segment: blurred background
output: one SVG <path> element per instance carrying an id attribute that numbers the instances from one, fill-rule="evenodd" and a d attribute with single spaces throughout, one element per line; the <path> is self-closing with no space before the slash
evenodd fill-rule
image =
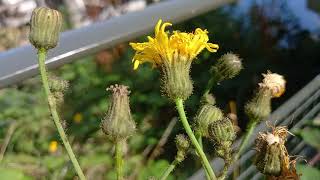
<path id="1" fill-rule="evenodd" d="M 198 109 L 200 97 L 210 77 L 209 69 L 220 56 L 228 52 L 236 53 L 243 59 L 244 69 L 236 78 L 223 82 L 212 89 L 219 106 L 226 113 L 236 114 L 236 122 L 240 128 L 240 135 L 248 121 L 243 112 L 243 106 L 250 98 L 262 76 L 268 70 L 283 75 L 287 81 L 287 87 L 285 95 L 273 101 L 273 109 L 277 108 L 320 73 L 320 0 L 240 0 L 235 3 L 226 5 L 218 9 L 174 25 L 172 29 L 190 32 L 198 27 L 209 30 L 210 42 L 219 44 L 220 48 L 217 53 L 202 52 L 194 64 L 191 72 L 194 83 L 194 93 L 185 104 L 190 121 Z M 129 139 L 126 150 L 126 173 L 129 179 L 146 179 L 150 176 L 158 176 L 174 158 L 176 151 L 173 140 L 176 134 L 184 131 L 177 120 L 174 106 L 160 92 L 159 72 L 151 69 L 148 65 L 144 65 L 136 71 L 132 70 L 131 60 L 134 52 L 126 42 L 70 63 L 51 72 L 69 82 L 70 86 L 65 95 L 65 103 L 59 110 L 68 135 L 88 179 L 115 179 L 115 172 L 113 168 L 113 145 L 106 139 L 99 126 L 108 106 L 106 87 L 115 83 L 128 85 L 131 90 L 131 107 L 138 129 L 136 135 Z M 39 77 L 35 77 L 0 90 L 0 179 L 74 179 L 75 173 L 61 144 L 58 135 L 50 118 Z M 16 47 L 28 44 L 29 21 L 32 10 L 38 6 L 46 6 L 62 11 L 64 18 L 63 31 L 89 26 L 93 23 L 110 19 L 135 11 L 142 11 L 149 6 L 161 2 L 159 0 L 0 0 L 0 53 Z M 310 126 L 296 133 L 297 137 L 307 142 L 313 150 L 311 156 L 302 158 L 308 161 L 308 165 L 302 160 L 298 168 L 303 175 L 301 179 L 320 179 L 320 143 L 316 137 L 320 137 L 319 119 L 310 119 Z M 174 171 L 170 179 L 186 179 L 202 166 L 195 156 L 191 155 Z M 212 143 L 206 141 L 205 146 L 209 155 L 213 157 Z M 141 42 L 146 40 L 146 36 L 131 40 Z"/>

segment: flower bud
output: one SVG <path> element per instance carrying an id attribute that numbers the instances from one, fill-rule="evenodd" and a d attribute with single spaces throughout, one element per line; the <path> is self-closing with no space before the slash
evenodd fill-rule
<path id="1" fill-rule="evenodd" d="M 272 72 L 268 71 L 267 74 L 263 74 L 264 78 L 262 83 L 259 83 L 260 88 L 262 88 L 270 90 L 271 92 L 272 97 L 275 98 L 280 97 L 285 91 L 285 86 L 286 82 L 284 78 L 280 75 L 275 73 L 270 73 Z"/>
<path id="2" fill-rule="evenodd" d="M 217 82 L 221 82 L 223 80 L 230 79 L 234 77 L 239 74 L 239 73 L 243 67 L 242 68 L 242 63 L 240 58 L 236 55 L 232 53 L 227 53 L 222 56 L 211 69 L 212 74 L 215 76 Z"/>
<path id="3" fill-rule="evenodd" d="M 193 86 L 189 73 L 192 60 L 190 60 L 182 56 L 178 56 L 177 52 L 174 55 L 173 62 L 169 62 L 165 61 L 164 62 L 161 68 L 162 70 L 162 91 L 164 91 L 169 98 L 169 99 L 174 100 L 178 98 L 185 100 L 192 94 Z"/>
<path id="4" fill-rule="evenodd" d="M 190 143 L 188 139 L 185 135 L 181 134 L 180 134 L 178 135 L 177 135 L 175 140 L 177 149 L 178 149 L 177 154 L 175 158 L 178 162 L 182 162 L 185 158 L 190 145 Z"/>
<path id="5" fill-rule="evenodd" d="M 62 79 L 56 76 L 49 76 L 49 85 L 52 95 L 55 100 L 57 106 L 59 106 L 63 104 L 64 100 L 64 94 L 67 89 L 68 89 L 69 85 L 68 81 Z"/>
<path id="6" fill-rule="evenodd" d="M 209 133 L 210 137 L 215 143 L 219 145 L 223 145 L 230 146 L 235 139 L 236 138 L 236 134 L 234 128 L 234 127 L 230 119 L 226 118 L 221 119 L 223 120 L 219 120 L 214 122 L 209 125 Z"/>
<path id="7" fill-rule="evenodd" d="M 271 92 L 265 89 L 259 89 L 257 93 L 255 94 L 254 98 L 245 105 L 245 111 L 250 120 L 255 121 L 261 121 L 271 114 Z"/>
<path id="8" fill-rule="evenodd" d="M 190 143 L 188 139 L 185 135 L 181 134 L 179 134 L 177 135 L 175 140 L 178 151 L 187 151 L 190 145 Z"/>
<path id="9" fill-rule="evenodd" d="M 202 105 L 207 104 L 214 105 L 216 102 L 215 98 L 212 94 L 206 93 L 202 96 L 202 97 L 200 101 L 200 102 Z"/>
<path id="10" fill-rule="evenodd" d="M 102 121 L 101 127 L 103 131 L 108 137 L 112 141 L 116 142 L 127 139 L 130 136 L 135 132 L 135 123 L 132 118 L 129 105 L 129 97 L 130 91 L 129 91 L 127 86 L 121 85 L 117 85 L 117 84 L 109 87 L 107 90 L 112 92 L 111 101 L 106 115 Z"/>
<path id="11" fill-rule="evenodd" d="M 201 106 L 194 120 L 195 124 L 195 131 L 201 135 L 207 137 L 209 136 L 208 131 L 208 125 L 223 118 L 223 113 L 220 109 L 215 106 L 208 103 L 205 104 L 201 105 Z"/>
<path id="12" fill-rule="evenodd" d="M 43 48 L 47 50 L 55 47 L 57 44 L 59 37 L 60 30 L 62 25 L 62 17 L 59 11 L 58 11 L 44 7 L 40 7 L 33 10 L 30 22 L 30 30 L 29 39 L 31 43 L 34 47 L 38 49 Z"/>

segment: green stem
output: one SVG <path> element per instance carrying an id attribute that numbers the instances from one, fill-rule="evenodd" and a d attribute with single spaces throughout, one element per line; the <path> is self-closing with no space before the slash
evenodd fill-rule
<path id="1" fill-rule="evenodd" d="M 257 121 L 252 121 L 249 125 L 249 126 L 245 135 L 244 136 L 244 137 L 239 149 L 234 158 L 234 161 L 237 161 L 247 145 L 251 135 L 252 135 L 253 131 L 257 124 Z"/>
<path id="2" fill-rule="evenodd" d="M 209 94 L 210 90 L 214 87 L 212 86 L 215 86 L 218 82 L 217 78 L 213 75 L 208 82 L 205 89 L 204 94 L 205 95 Z"/>
<path id="3" fill-rule="evenodd" d="M 117 141 L 115 145 L 115 158 L 116 166 L 117 180 L 122 180 L 123 178 L 123 171 L 122 166 L 123 168 L 122 150 L 122 143 L 121 141 Z"/>
<path id="4" fill-rule="evenodd" d="M 211 167 L 209 162 L 205 154 L 199 144 L 187 120 L 187 118 L 184 109 L 183 100 L 179 98 L 178 97 L 175 101 L 176 105 L 180 118 L 185 130 L 189 137 L 197 153 L 202 161 L 205 170 L 206 170 L 210 177 L 210 179 L 215 180 L 216 178 L 216 177 L 212 168 Z"/>
<path id="5" fill-rule="evenodd" d="M 61 123 L 57 112 L 57 109 L 55 100 L 51 92 L 49 87 L 48 78 L 45 65 L 46 53 L 47 53 L 45 49 L 42 48 L 38 50 L 38 60 L 41 77 L 46 97 L 48 101 L 50 111 L 54 122 L 60 136 L 71 161 L 80 179 L 80 180 L 84 180 L 86 179 L 78 162 L 76 158 L 70 145 Z"/>
<path id="6" fill-rule="evenodd" d="M 176 160 L 174 160 L 169 166 L 163 174 L 161 175 L 160 180 L 166 180 L 170 174 L 175 168 L 176 166 L 179 162 Z"/>
<path id="7" fill-rule="evenodd" d="M 203 151 L 204 151 L 203 148 L 203 146 L 202 135 L 199 133 L 196 135 L 200 146 Z M 210 177 L 207 171 L 205 171 L 206 177 L 207 180 L 210 180 Z M 202 164 L 204 167 L 203 163 Z"/>

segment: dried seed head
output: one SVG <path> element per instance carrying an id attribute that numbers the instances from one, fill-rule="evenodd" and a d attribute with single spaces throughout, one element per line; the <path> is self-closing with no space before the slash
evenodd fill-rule
<path id="1" fill-rule="evenodd" d="M 212 123 L 216 121 L 221 120 L 223 117 L 223 113 L 220 109 L 213 105 L 209 104 L 203 104 L 200 108 L 194 120 L 195 131 L 199 134 L 203 136 L 208 137 L 209 136 L 208 131 L 208 126 Z"/>
<path id="2" fill-rule="evenodd" d="M 261 121 L 271 114 L 271 92 L 265 89 L 259 89 L 257 93 L 255 94 L 254 98 L 245 105 L 245 111 L 250 120 L 255 121 Z"/>
<path id="3" fill-rule="evenodd" d="M 59 11 L 44 7 L 40 7 L 33 10 L 30 22 L 30 30 L 29 39 L 31 43 L 34 47 L 38 49 L 43 48 L 47 50 L 55 47 L 57 44 L 59 37 L 60 30 L 62 25 L 62 16 Z"/>
<path id="4" fill-rule="evenodd" d="M 283 76 L 275 73 L 270 73 L 272 72 L 268 71 L 267 74 L 263 74 L 263 76 L 264 78 L 262 83 L 259 83 L 260 88 L 264 88 L 270 90 L 271 92 L 272 97 L 276 98 L 281 96 L 285 91 L 285 86 L 286 82 Z"/>
<path id="5" fill-rule="evenodd" d="M 282 131 L 284 129 L 280 128 L 273 128 L 272 133 L 260 133 L 255 141 L 257 154 L 256 153 L 255 164 L 256 165 L 258 170 L 262 173 L 271 176 L 276 176 L 276 177 L 281 175 L 285 172 L 289 170 L 289 156 L 287 152 L 286 148 L 284 144 L 285 142 Z"/>
<path id="6" fill-rule="evenodd" d="M 219 82 L 223 80 L 230 79 L 234 77 L 239 74 L 242 68 L 243 70 L 241 59 L 236 55 L 232 53 L 227 53 L 222 56 L 212 68 L 211 70 L 213 74 L 217 80 Z"/>
<path id="7" fill-rule="evenodd" d="M 121 85 L 117 85 L 117 84 L 109 87 L 107 90 L 112 92 L 111 101 L 106 115 L 102 122 L 101 126 L 103 131 L 108 137 L 110 139 L 113 141 L 118 141 L 126 139 L 134 133 L 136 127 L 135 123 L 132 118 L 129 105 L 129 95 L 130 91 L 129 91 L 127 86 Z"/>
<path id="8" fill-rule="evenodd" d="M 189 73 L 192 60 L 182 56 L 179 56 L 178 53 L 174 53 L 172 62 L 170 62 L 164 61 L 161 67 L 162 73 L 162 91 L 173 101 L 178 98 L 185 100 L 192 94 L 193 86 Z"/>

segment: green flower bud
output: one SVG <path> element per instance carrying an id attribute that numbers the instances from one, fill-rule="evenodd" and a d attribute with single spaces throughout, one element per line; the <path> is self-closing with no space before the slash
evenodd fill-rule
<path id="1" fill-rule="evenodd" d="M 38 49 L 39 49 L 43 48 L 47 50 L 55 47 L 57 44 L 59 37 L 60 30 L 62 25 L 62 16 L 59 11 L 58 11 L 44 7 L 40 7 L 33 10 L 30 22 L 30 29 L 29 40 L 34 47 Z"/>
<path id="2" fill-rule="evenodd" d="M 117 85 L 117 84 L 109 87 L 107 90 L 112 92 L 111 100 L 107 113 L 105 117 L 102 121 L 101 127 L 103 131 L 108 137 L 112 141 L 116 142 L 127 139 L 130 136 L 135 132 L 136 125 L 132 118 L 129 105 L 129 97 L 130 91 L 129 91 L 127 86 L 121 85 Z"/>
<path id="3" fill-rule="evenodd" d="M 236 134 L 234 128 L 234 127 L 230 119 L 226 118 L 221 119 L 223 120 L 219 120 L 214 122 L 209 125 L 209 133 L 210 137 L 217 145 L 230 146 L 235 139 L 236 138 Z"/>
<path id="4" fill-rule="evenodd" d="M 201 135 L 207 137 L 209 136 L 208 131 L 208 126 L 212 123 L 216 121 L 221 120 L 223 117 L 223 113 L 220 109 L 213 105 L 209 104 L 203 104 L 200 108 L 194 120 L 195 131 Z"/>
<path id="5" fill-rule="evenodd" d="M 255 160 L 255 164 L 258 170 L 262 173 L 267 175 L 278 176 L 281 174 L 283 160 L 284 156 L 283 157 L 283 152 L 285 148 L 280 138 L 276 135 L 270 133 L 266 134 L 261 133 L 258 137 L 255 142 L 256 144 L 256 148 L 257 152 Z"/>
<path id="6" fill-rule="evenodd" d="M 185 135 L 181 134 L 179 134 L 177 135 L 175 140 L 178 151 L 187 151 L 190 146 L 190 143 L 188 139 Z"/>
<path id="7" fill-rule="evenodd" d="M 69 88 L 69 84 L 68 81 L 67 81 L 56 76 L 49 76 L 49 82 L 50 90 L 53 92 L 64 92 Z"/>
<path id="8" fill-rule="evenodd" d="M 168 99 L 174 100 L 178 98 L 185 100 L 192 94 L 193 86 L 189 73 L 192 60 L 186 58 L 182 60 L 183 56 L 178 56 L 176 52 L 174 56 L 173 61 L 174 62 L 170 62 L 164 61 L 162 67 L 161 66 L 162 72 L 162 91 L 170 98 Z"/>
<path id="9" fill-rule="evenodd" d="M 261 121 L 271 114 L 271 97 L 272 99 L 271 93 L 268 89 L 262 88 L 261 87 L 255 95 L 254 98 L 245 105 L 245 111 L 250 120 L 255 121 Z"/>
<path id="10" fill-rule="evenodd" d="M 181 134 L 177 135 L 175 140 L 177 149 L 178 149 L 177 154 L 175 158 L 178 162 L 182 162 L 185 158 L 188 150 L 190 146 L 190 143 L 188 139 L 185 135 Z"/>
<path id="11" fill-rule="evenodd" d="M 223 80 L 230 79 L 234 77 L 239 74 L 239 73 L 243 67 L 242 68 L 242 63 L 240 58 L 236 55 L 232 53 L 227 53 L 222 56 L 211 69 L 212 74 L 214 75 L 217 81 L 217 82 L 221 82 Z"/>

